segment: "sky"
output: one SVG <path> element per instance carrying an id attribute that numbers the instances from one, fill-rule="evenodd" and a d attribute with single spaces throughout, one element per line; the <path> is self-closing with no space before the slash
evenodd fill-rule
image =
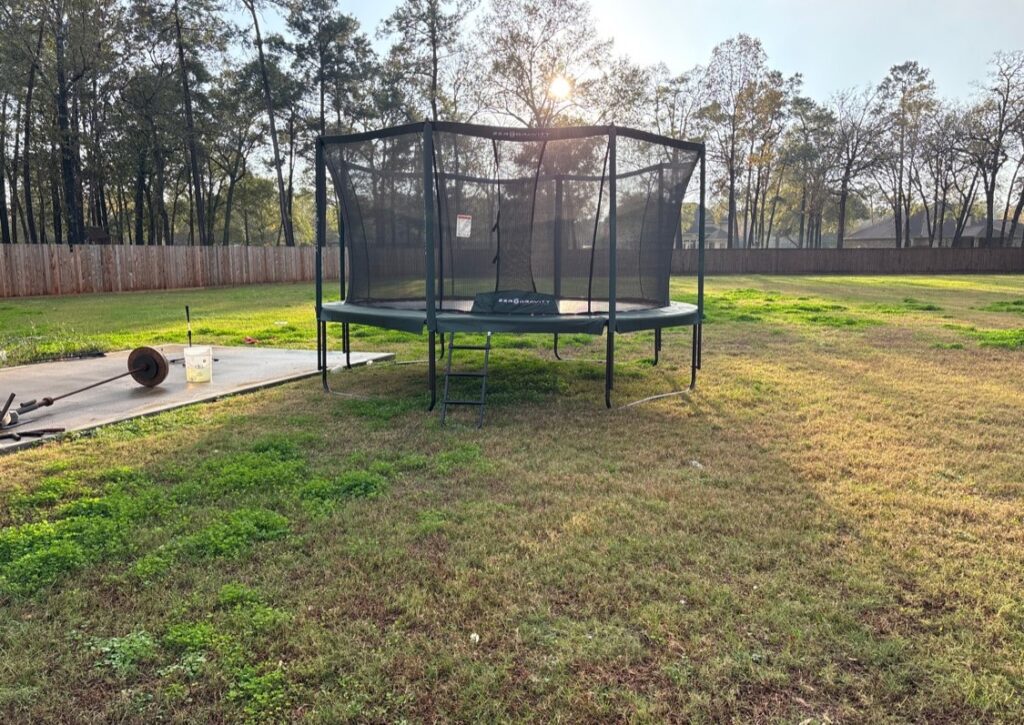
<path id="1" fill-rule="evenodd" d="M 994 51 L 1024 49 L 1024 0 L 742 0 L 590 0 L 600 35 L 613 38 L 618 52 L 646 65 L 664 61 L 675 73 L 707 61 L 714 45 L 741 32 L 761 38 L 772 66 L 788 74 L 800 72 L 804 78 L 804 93 L 821 101 L 837 90 L 879 82 L 891 66 L 912 59 L 931 69 L 939 94 L 951 98 L 969 98 L 975 83 L 984 77 L 986 64 Z M 341 6 L 357 18 L 372 37 L 381 19 L 391 12 L 398 0 L 347 0 Z"/>

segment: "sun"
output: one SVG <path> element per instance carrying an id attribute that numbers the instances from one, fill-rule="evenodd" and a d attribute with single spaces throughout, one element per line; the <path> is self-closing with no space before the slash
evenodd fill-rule
<path id="1" fill-rule="evenodd" d="M 563 100 L 568 98 L 571 94 L 573 89 L 569 80 L 562 76 L 556 76 L 551 80 L 548 90 L 548 95 L 552 98 L 558 100 Z"/>

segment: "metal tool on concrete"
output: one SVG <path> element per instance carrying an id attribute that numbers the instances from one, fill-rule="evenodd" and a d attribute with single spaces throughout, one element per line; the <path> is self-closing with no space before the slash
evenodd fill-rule
<path id="1" fill-rule="evenodd" d="M 0 411 L 0 429 L 7 429 L 19 425 L 22 415 L 52 405 L 56 402 L 108 383 L 130 376 L 139 384 L 145 387 L 156 387 L 166 379 L 169 369 L 169 361 L 160 351 L 150 347 L 140 347 L 132 350 L 128 358 L 127 371 L 56 396 L 34 399 L 20 404 L 17 409 L 11 410 L 16 395 L 11 393 Z M 31 433 L 23 433 L 20 435 L 31 435 Z"/>

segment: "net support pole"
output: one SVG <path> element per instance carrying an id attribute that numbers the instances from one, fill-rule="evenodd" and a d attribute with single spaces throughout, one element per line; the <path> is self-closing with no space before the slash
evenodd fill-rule
<path id="1" fill-rule="evenodd" d="M 616 155 L 616 128 L 612 125 L 609 130 L 609 243 L 608 302 L 609 306 L 606 357 L 606 374 L 605 397 L 606 407 L 611 409 L 611 392 L 613 387 L 614 367 L 614 340 L 616 325 L 616 289 L 617 267 L 617 202 L 616 179 L 617 174 Z"/>
<path id="2" fill-rule="evenodd" d="M 559 175 L 555 180 L 554 222 L 553 235 L 553 277 L 553 291 L 556 301 L 560 301 L 561 295 L 562 269 L 562 245 L 563 223 L 563 179 Z M 560 359 L 558 352 L 558 333 L 554 333 L 554 354 L 556 358 Z"/>
<path id="3" fill-rule="evenodd" d="M 691 367 L 691 378 L 690 389 L 695 388 L 697 373 L 701 365 L 702 343 L 702 327 L 704 303 L 705 229 L 706 179 L 706 169 L 705 150 L 701 148 L 699 160 L 700 168 L 700 192 L 698 212 L 698 257 L 697 282 L 698 286 L 697 295 L 698 309 L 697 320 L 693 329 L 693 337 Z"/>
<path id="4" fill-rule="evenodd" d="M 338 202 L 338 231 L 339 263 L 339 299 L 343 302 L 345 301 L 347 292 L 346 283 L 346 274 L 347 270 L 346 261 L 346 250 L 344 221 L 341 209 L 341 204 Z M 346 364 L 350 368 L 350 352 L 349 323 L 345 322 L 342 326 L 342 335 L 343 351 L 346 355 Z"/>
<path id="5" fill-rule="evenodd" d="M 315 307 L 317 334 L 317 360 L 318 370 L 324 370 L 326 366 L 326 333 L 322 318 L 323 290 L 323 275 L 322 271 L 323 253 L 326 235 L 326 184 L 324 168 L 324 159 L 322 139 L 317 138 L 315 145 L 315 194 L 316 216 L 315 285 L 316 302 Z"/>
<path id="6" fill-rule="evenodd" d="M 430 402 L 428 410 L 432 410 L 436 403 L 436 320 L 435 297 L 436 288 L 435 251 L 435 209 L 433 160 L 434 154 L 433 125 L 428 121 L 424 124 L 423 139 L 423 184 L 425 237 L 425 281 L 426 321 L 429 334 L 428 383 L 430 394 Z"/>
<path id="7" fill-rule="evenodd" d="M 555 178 L 555 188 L 553 242 L 554 247 L 553 252 L 554 275 L 553 286 L 553 291 L 556 298 L 561 298 L 562 272 L 562 255 L 563 215 L 563 180 L 560 176 Z"/>

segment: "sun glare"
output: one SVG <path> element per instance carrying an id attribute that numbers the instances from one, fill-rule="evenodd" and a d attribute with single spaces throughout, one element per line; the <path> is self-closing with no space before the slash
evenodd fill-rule
<path id="1" fill-rule="evenodd" d="M 563 100 L 569 97 L 572 92 L 572 86 L 568 79 L 561 76 L 557 76 L 550 83 L 548 91 L 548 95 L 553 98 L 559 100 Z"/>

